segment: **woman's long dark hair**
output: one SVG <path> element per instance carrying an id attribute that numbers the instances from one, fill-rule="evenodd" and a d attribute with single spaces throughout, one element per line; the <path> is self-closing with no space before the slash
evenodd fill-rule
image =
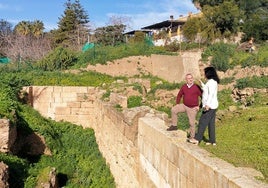
<path id="1" fill-rule="evenodd" d="M 213 67 L 207 67 L 204 69 L 205 77 L 208 79 L 213 79 L 214 80 L 218 83 L 220 83 L 220 80 L 218 76 L 215 68 Z"/>

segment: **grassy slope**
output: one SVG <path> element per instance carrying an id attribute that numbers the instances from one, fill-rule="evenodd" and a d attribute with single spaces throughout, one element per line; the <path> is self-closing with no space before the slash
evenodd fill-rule
<path id="1" fill-rule="evenodd" d="M 264 176 L 264 181 L 268 183 L 268 146 L 267 142 L 268 136 L 268 128 L 267 124 L 268 120 L 268 106 L 261 106 L 263 107 L 251 108 L 226 115 L 221 121 L 217 122 L 217 127 L 216 131 L 217 139 L 217 147 L 208 147 L 201 143 L 201 147 L 216 155 L 216 156 L 225 160 L 237 166 L 244 167 L 250 167 L 259 170 Z"/>

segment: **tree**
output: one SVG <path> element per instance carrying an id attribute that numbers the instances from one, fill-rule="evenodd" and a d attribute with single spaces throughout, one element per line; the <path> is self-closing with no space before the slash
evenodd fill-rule
<path id="1" fill-rule="evenodd" d="M 202 10 L 204 17 L 211 27 L 214 26 L 216 31 L 220 33 L 222 37 L 228 38 L 232 35 L 238 33 L 236 32 L 240 31 L 241 23 L 240 21 L 243 19 L 244 13 L 239 8 L 233 1 L 226 1 L 216 6 L 209 6 L 205 5 Z"/>
<path id="2" fill-rule="evenodd" d="M 226 13 L 224 14 L 228 14 L 228 8 L 232 7 L 226 5 L 230 3 L 234 5 L 233 9 L 238 7 L 240 11 L 240 17 L 235 17 L 240 19 L 233 20 L 229 18 L 228 23 L 221 22 L 227 26 L 226 30 L 223 25 L 219 27 L 218 22 L 216 25 L 217 28 L 220 28 L 221 34 L 225 30 L 225 35 L 228 33 L 235 32 L 240 27 L 245 34 L 243 37 L 243 40 L 247 40 L 252 37 L 254 37 L 255 41 L 263 41 L 267 40 L 267 36 L 268 30 L 267 32 L 268 6 L 268 0 L 239 0 L 235 1 L 229 0 L 192 0 L 197 8 L 203 11 L 205 7 L 210 7 L 212 12 L 214 9 L 218 11 L 220 10 L 216 7 L 221 7 Z M 229 11 L 234 13 L 234 9 Z M 230 23 L 234 20 L 234 24 Z M 214 25 L 217 22 L 213 21 Z M 219 15 L 219 18 L 223 16 Z M 229 16 L 224 16 L 226 18 Z M 236 15 L 234 14 L 232 17 Z M 225 6 L 222 5 L 225 4 Z"/>
<path id="3" fill-rule="evenodd" d="M 65 4 L 66 9 L 65 7 L 64 13 L 60 20 L 59 21 L 58 26 L 58 30 L 56 30 L 55 35 L 55 43 L 59 45 L 62 45 L 67 47 L 71 47 L 74 49 L 80 48 L 82 44 L 86 41 L 89 33 L 88 25 L 87 25 L 89 22 L 87 13 L 85 11 L 81 5 L 79 0 L 75 0 L 75 3 L 72 3 L 71 0 L 67 0 Z"/>
<path id="4" fill-rule="evenodd" d="M 9 23 L 4 21 L 0 21 L 0 38 L 1 52 L 13 60 L 22 60 L 20 59 L 34 61 L 39 59 L 43 57 L 47 52 L 51 50 L 50 40 L 43 34 L 44 26 L 42 22 L 38 20 L 32 22 L 30 21 L 22 21 L 17 24 L 12 31 L 12 25 Z"/>
<path id="5" fill-rule="evenodd" d="M 262 4 L 260 0 L 253 0 L 255 1 L 249 0 L 239 0 L 237 3 L 241 10 L 242 9 L 245 13 L 246 19 L 248 19 L 251 15 L 252 14 L 260 7 L 261 7 L 261 3 Z"/>
<path id="6" fill-rule="evenodd" d="M 201 9 L 206 5 L 211 6 L 217 6 L 224 2 L 224 0 L 192 0 L 192 1 L 196 7 L 196 8 Z"/>
<path id="7" fill-rule="evenodd" d="M 56 34 L 55 39 L 56 43 L 67 47 L 74 44 L 73 38 L 75 37 L 75 33 L 76 27 L 75 23 L 76 21 L 76 17 L 74 11 L 70 9 L 66 9 L 64 12 L 64 16 L 62 18 L 59 22 L 59 27 L 55 34 Z"/>
<path id="8" fill-rule="evenodd" d="M 80 42 L 85 42 L 87 40 L 89 33 L 89 26 L 87 25 L 89 22 L 89 20 L 88 15 L 84 9 L 81 5 L 79 0 L 75 0 L 75 3 L 73 5 L 75 13 L 78 19 L 77 20 L 77 40 L 79 46 L 82 43 Z"/>
<path id="9" fill-rule="evenodd" d="M 243 32 L 245 33 L 242 40 L 245 41 L 249 40 L 249 38 L 253 37 L 255 41 L 266 41 L 268 38 L 268 23 L 268 1 L 266 0 L 253 0 L 255 1 L 247 0 L 241 0 L 237 2 L 239 3 L 238 4 L 241 9 L 245 11 L 245 18 L 243 21 Z"/>
<path id="10" fill-rule="evenodd" d="M 12 34 L 12 24 L 2 19 L 0 21 L 0 37 L 6 35 L 10 34 L 11 32 Z"/>
<path id="11" fill-rule="evenodd" d="M 78 24 L 80 24 L 84 26 L 89 23 L 89 20 L 88 15 L 84 9 L 81 5 L 79 0 L 75 0 L 75 2 L 76 3 L 72 4 L 73 10 L 74 10 L 77 17 Z"/>
<path id="12" fill-rule="evenodd" d="M 32 35 L 35 37 L 40 37 L 43 33 L 44 29 L 44 25 L 42 21 L 38 20 L 36 20 L 32 22 L 30 21 L 22 21 L 17 24 L 14 29 L 16 33 L 23 36 Z"/>
<path id="13" fill-rule="evenodd" d="M 125 25 L 125 29 L 126 28 L 130 29 L 129 24 L 131 22 L 131 18 L 126 16 L 118 16 L 112 15 L 114 16 L 109 17 L 109 21 L 108 21 L 107 25 Z"/>
<path id="14" fill-rule="evenodd" d="M 11 24 L 8 22 L 0 19 L 0 49 L 1 49 L 0 53 L 5 55 L 15 61 L 25 60 L 34 61 L 39 59 L 43 57 L 47 52 L 51 50 L 51 45 L 50 40 L 44 32 L 44 26 L 43 22 L 38 20 L 34 21 L 22 21 L 17 24 L 13 29 Z"/>
<path id="15" fill-rule="evenodd" d="M 219 30 L 217 28 L 215 24 L 215 23 L 210 22 L 205 18 L 204 17 L 199 21 L 202 23 L 200 29 L 201 27 L 200 31 L 200 35 L 202 39 L 203 40 L 207 43 L 212 43 L 217 39 L 221 38 L 221 34 Z"/>
<path id="16" fill-rule="evenodd" d="M 29 35 L 31 32 L 31 25 L 30 21 L 22 21 L 20 22 L 16 25 L 14 29 L 16 33 L 20 35 L 25 36 Z"/>
<path id="17" fill-rule="evenodd" d="M 198 33 L 200 32 L 201 28 L 201 18 L 195 17 L 191 17 L 193 18 L 189 18 L 186 23 L 182 26 L 183 34 L 184 37 L 188 40 L 192 42 L 196 39 Z"/>
<path id="18" fill-rule="evenodd" d="M 134 33 L 133 42 L 137 43 L 142 42 L 144 42 L 146 36 L 145 33 L 141 32 L 142 31 L 138 31 Z"/>
<path id="19" fill-rule="evenodd" d="M 268 14 L 265 15 L 267 16 L 263 16 L 263 14 L 259 14 L 255 13 L 257 14 L 252 14 L 252 15 L 249 20 L 247 20 L 244 24 L 243 29 L 244 35 L 242 40 L 244 41 L 248 41 L 251 37 L 253 37 L 255 42 L 266 41 L 268 40 Z"/>
<path id="20" fill-rule="evenodd" d="M 195 40 L 198 35 L 200 43 L 205 41 L 209 43 L 213 42 L 217 39 L 230 38 L 238 33 L 241 29 L 241 21 L 244 16 L 244 14 L 235 3 L 235 2 L 231 0 L 222 2 L 220 1 L 206 1 L 202 1 L 202 10 L 203 16 L 201 17 L 188 19 L 183 28 L 183 32 L 186 38 L 191 41 Z"/>
<path id="21" fill-rule="evenodd" d="M 44 26 L 43 22 L 42 22 L 38 20 L 37 20 L 31 23 L 31 33 L 34 35 L 32 36 L 39 37 L 43 34 L 44 30 Z"/>
<path id="22" fill-rule="evenodd" d="M 110 45 L 114 46 L 122 43 L 125 42 L 123 34 L 125 31 L 127 27 L 127 24 L 130 20 L 131 19 L 127 17 L 115 16 L 111 16 L 108 21 L 107 26 L 103 27 L 100 27 L 95 30 L 94 37 L 96 38 L 96 42 L 100 43 L 104 45 Z"/>
<path id="23" fill-rule="evenodd" d="M 95 31 L 95 34 L 96 42 L 105 45 L 110 45 L 114 46 L 116 45 L 124 42 L 124 38 L 123 33 L 125 30 L 126 26 L 122 24 L 118 25 L 112 25 L 104 27 L 97 28 Z"/>
<path id="24" fill-rule="evenodd" d="M 0 50 L 1 48 L 0 52 L 0 56 L 2 54 L 6 54 L 5 51 L 7 51 L 8 41 L 9 41 L 8 39 L 11 34 L 12 36 L 12 24 L 2 19 L 0 21 Z"/>

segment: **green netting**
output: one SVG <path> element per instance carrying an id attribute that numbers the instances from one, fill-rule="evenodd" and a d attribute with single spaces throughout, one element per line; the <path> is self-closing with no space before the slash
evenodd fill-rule
<path id="1" fill-rule="evenodd" d="M 0 57 L 0 63 L 1 63 L 5 64 L 10 62 L 10 59 L 6 57 L 2 57 L 1 59 Z"/>
<path id="2" fill-rule="evenodd" d="M 82 47 L 82 51 L 85 52 L 85 51 L 94 47 L 94 43 L 87 43 Z"/>
<path id="3" fill-rule="evenodd" d="M 150 46 L 154 46 L 153 40 L 152 37 L 146 36 L 145 39 L 145 43 Z"/>

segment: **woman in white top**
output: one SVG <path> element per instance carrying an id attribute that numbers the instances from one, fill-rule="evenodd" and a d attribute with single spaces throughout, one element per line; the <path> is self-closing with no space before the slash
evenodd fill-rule
<path id="1" fill-rule="evenodd" d="M 218 107 L 218 99 L 217 95 L 218 89 L 218 84 L 220 81 L 216 71 L 214 67 L 206 67 L 204 70 L 205 76 L 207 80 L 206 84 L 205 84 L 201 81 L 200 80 L 203 91 L 202 98 L 202 103 L 203 111 L 201 116 L 199 120 L 198 131 L 194 139 L 189 139 L 188 141 L 194 144 L 199 144 L 199 143 L 203 138 L 206 127 L 208 126 L 209 140 L 206 144 L 209 145 L 216 145 L 215 130 L 215 126 L 216 110 Z"/>

